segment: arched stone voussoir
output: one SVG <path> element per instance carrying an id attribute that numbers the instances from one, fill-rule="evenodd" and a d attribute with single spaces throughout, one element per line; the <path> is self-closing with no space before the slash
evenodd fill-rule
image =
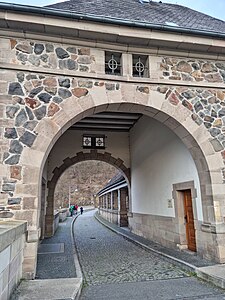
<path id="1" fill-rule="evenodd" d="M 77 163 L 88 160 L 98 160 L 106 162 L 118 169 L 126 176 L 130 174 L 130 169 L 125 166 L 123 160 L 119 158 L 115 158 L 108 152 L 100 153 L 99 154 L 97 150 L 92 150 L 88 152 L 79 151 L 73 158 L 68 157 L 63 160 L 63 164 L 61 166 L 54 169 L 53 174 L 54 174 L 52 178 L 49 182 L 49 186 L 53 186 L 51 184 L 52 182 L 57 183 L 57 181 L 64 171 L 71 166 Z M 130 182 L 128 179 L 128 183 L 130 184 Z"/>
<path id="2" fill-rule="evenodd" d="M 95 106 L 103 104 L 109 103 L 109 101 L 105 88 L 104 83 L 103 81 L 101 86 L 96 86 L 89 91 L 89 93 L 92 98 L 93 102 Z"/>
<path id="3" fill-rule="evenodd" d="M 85 112 L 90 109 L 92 109 L 96 105 L 93 100 L 90 94 L 87 94 L 87 95 L 80 98 L 79 97 L 78 103 L 81 108 L 83 111 L 84 112 Z"/>
<path id="4" fill-rule="evenodd" d="M 224 167 L 224 162 L 222 157 L 220 153 L 216 152 L 218 153 L 214 153 L 213 155 L 209 155 L 205 156 L 206 160 L 208 164 L 209 170 L 213 172 L 214 171 L 221 171 L 221 173 Z"/>
<path id="5" fill-rule="evenodd" d="M 81 105 L 80 103 L 81 101 L 77 97 L 73 96 L 64 101 L 61 105 L 61 107 L 67 117 L 67 121 L 69 121 L 73 118 L 82 113 L 83 113 L 84 109 Z M 82 97 L 85 98 L 86 98 L 86 96 Z"/>
<path id="6" fill-rule="evenodd" d="M 38 150 L 29 148 L 24 148 L 24 149 L 21 155 L 20 161 L 20 165 L 25 166 L 40 167 L 45 160 L 46 156 L 46 153 L 43 151 Z"/>
<path id="7" fill-rule="evenodd" d="M 59 125 L 54 122 L 55 121 L 49 118 L 45 118 L 41 120 L 35 129 L 35 133 L 38 135 L 40 135 L 45 136 L 49 138 L 53 138 L 57 133 L 61 129 Z"/>
<path id="8" fill-rule="evenodd" d="M 72 164 L 71 158 L 67 157 L 67 158 L 63 160 L 63 164 L 66 166 L 71 166 Z"/>
<path id="9" fill-rule="evenodd" d="M 60 127 L 61 129 L 66 126 L 67 123 L 71 121 L 70 115 L 69 117 L 63 109 L 62 109 L 54 115 L 51 119 L 54 123 Z"/>
<path id="10" fill-rule="evenodd" d="M 38 151 L 43 152 L 46 154 L 46 158 L 49 151 L 49 148 L 52 143 L 52 138 L 49 137 L 45 135 L 40 134 L 39 136 L 38 134 L 34 143 L 31 148 L 32 149 Z"/>
<path id="11" fill-rule="evenodd" d="M 125 102 L 135 103 L 136 101 L 135 97 L 135 93 L 136 87 L 132 85 L 133 86 L 131 86 L 127 84 L 123 84 L 122 86 L 121 84 L 121 101 L 122 103 Z"/>
<path id="12" fill-rule="evenodd" d="M 150 97 L 151 97 L 150 92 L 150 87 L 146 85 L 140 85 L 136 87 L 135 94 L 135 101 L 136 103 L 144 106 L 148 105 Z"/>
<path id="13" fill-rule="evenodd" d="M 147 106 L 157 109 L 158 111 L 162 111 L 162 107 L 165 102 L 166 102 L 165 97 L 165 95 L 158 92 L 157 89 L 152 88 L 150 91 L 149 100 Z"/>

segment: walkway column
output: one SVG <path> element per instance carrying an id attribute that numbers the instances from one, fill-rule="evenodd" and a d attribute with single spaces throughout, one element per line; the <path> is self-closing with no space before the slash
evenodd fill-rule
<path id="1" fill-rule="evenodd" d="M 114 210 L 118 210 L 118 191 L 117 190 L 112 192 L 113 196 L 113 208 Z"/>
<path id="2" fill-rule="evenodd" d="M 54 200 L 53 202 L 54 196 L 54 190 L 48 187 L 47 205 L 46 209 L 45 224 L 45 237 L 50 237 L 54 235 L 54 224 L 53 226 L 54 220 Z"/>
<path id="3" fill-rule="evenodd" d="M 110 198 L 111 202 L 110 203 L 112 211 L 114 209 L 113 206 L 114 206 L 113 201 L 113 192 L 110 193 Z"/>
<path id="4" fill-rule="evenodd" d="M 108 204 L 108 209 L 111 209 L 111 193 L 109 193 L 107 194 Z"/>
<path id="5" fill-rule="evenodd" d="M 125 188 L 121 188 L 119 192 L 120 197 L 119 198 L 120 202 L 119 211 L 119 224 L 122 228 L 124 225 L 124 227 L 128 226 L 128 222 L 127 209 L 126 204 L 128 196 L 128 190 L 126 186 Z"/>
<path id="6" fill-rule="evenodd" d="M 41 204 L 40 221 L 40 225 L 39 225 L 41 229 L 41 239 L 44 239 L 45 235 L 45 223 L 46 219 L 45 221 L 46 209 L 46 197 L 45 199 L 46 191 L 46 185 L 44 181 L 45 180 L 42 180 L 42 184 L 41 199 Z"/>
<path id="7" fill-rule="evenodd" d="M 108 207 L 108 203 L 107 194 L 105 194 L 104 197 L 104 208 L 107 209 Z"/>

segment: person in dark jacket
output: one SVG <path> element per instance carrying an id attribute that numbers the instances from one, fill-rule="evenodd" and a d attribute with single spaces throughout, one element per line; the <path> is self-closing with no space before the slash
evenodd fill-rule
<path id="1" fill-rule="evenodd" d="M 80 212 L 82 216 L 83 213 L 83 207 L 80 207 Z"/>

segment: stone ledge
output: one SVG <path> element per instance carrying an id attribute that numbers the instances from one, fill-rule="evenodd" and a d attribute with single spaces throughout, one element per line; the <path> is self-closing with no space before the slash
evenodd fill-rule
<path id="1" fill-rule="evenodd" d="M 204 233 L 205 232 L 217 234 L 224 234 L 225 232 L 225 225 L 224 223 L 216 224 L 210 224 L 205 223 L 201 224 L 201 229 Z"/>
<path id="2" fill-rule="evenodd" d="M 11 244 L 21 236 L 25 233 L 27 232 L 27 222 L 23 221 L 14 221 L 16 220 L 2 221 L 0 219 L 0 252 L 4 250 L 5 248 Z"/>
<path id="3" fill-rule="evenodd" d="M 212 283 L 217 286 L 223 289 L 225 289 L 225 265 L 223 264 L 221 265 L 217 265 L 199 268 L 196 269 L 197 276 L 202 279 L 208 282 Z"/>
<path id="4" fill-rule="evenodd" d="M 216 89 L 225 89 L 225 84 L 220 82 L 220 83 L 216 82 L 212 83 L 213 82 L 200 82 L 172 80 L 163 79 L 147 78 L 136 79 L 135 77 L 129 76 L 131 77 L 123 76 L 114 76 L 98 73 L 100 74 L 87 73 L 75 71 L 65 70 L 62 73 L 62 69 L 50 69 L 46 70 L 46 68 L 42 68 L 31 66 L 15 65 L 7 63 L 1 63 L 1 69 L 5 69 L 15 71 L 15 72 L 19 71 L 37 73 L 51 75 L 57 75 L 61 76 L 63 74 L 63 76 L 81 78 L 79 79 L 87 78 L 93 80 L 112 82 L 110 81 L 126 83 L 141 85 L 139 84 L 158 85 L 180 86 L 191 87 L 203 88 Z"/>

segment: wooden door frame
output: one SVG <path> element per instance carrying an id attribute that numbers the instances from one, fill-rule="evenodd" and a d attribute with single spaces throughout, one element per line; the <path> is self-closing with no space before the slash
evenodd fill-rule
<path id="1" fill-rule="evenodd" d="M 178 236 L 178 243 L 177 245 L 181 250 L 188 249 L 188 245 L 187 238 L 185 222 L 184 217 L 184 198 L 183 191 L 187 190 L 191 190 L 192 204 L 193 213 L 194 219 L 195 234 L 196 244 L 196 252 L 198 248 L 197 237 L 197 231 L 199 226 L 197 216 L 197 204 L 196 206 L 197 191 L 194 185 L 194 181 L 189 181 L 187 182 L 173 184 L 173 193 L 172 191 L 174 201 L 175 215 L 175 222 L 177 226 Z"/>

